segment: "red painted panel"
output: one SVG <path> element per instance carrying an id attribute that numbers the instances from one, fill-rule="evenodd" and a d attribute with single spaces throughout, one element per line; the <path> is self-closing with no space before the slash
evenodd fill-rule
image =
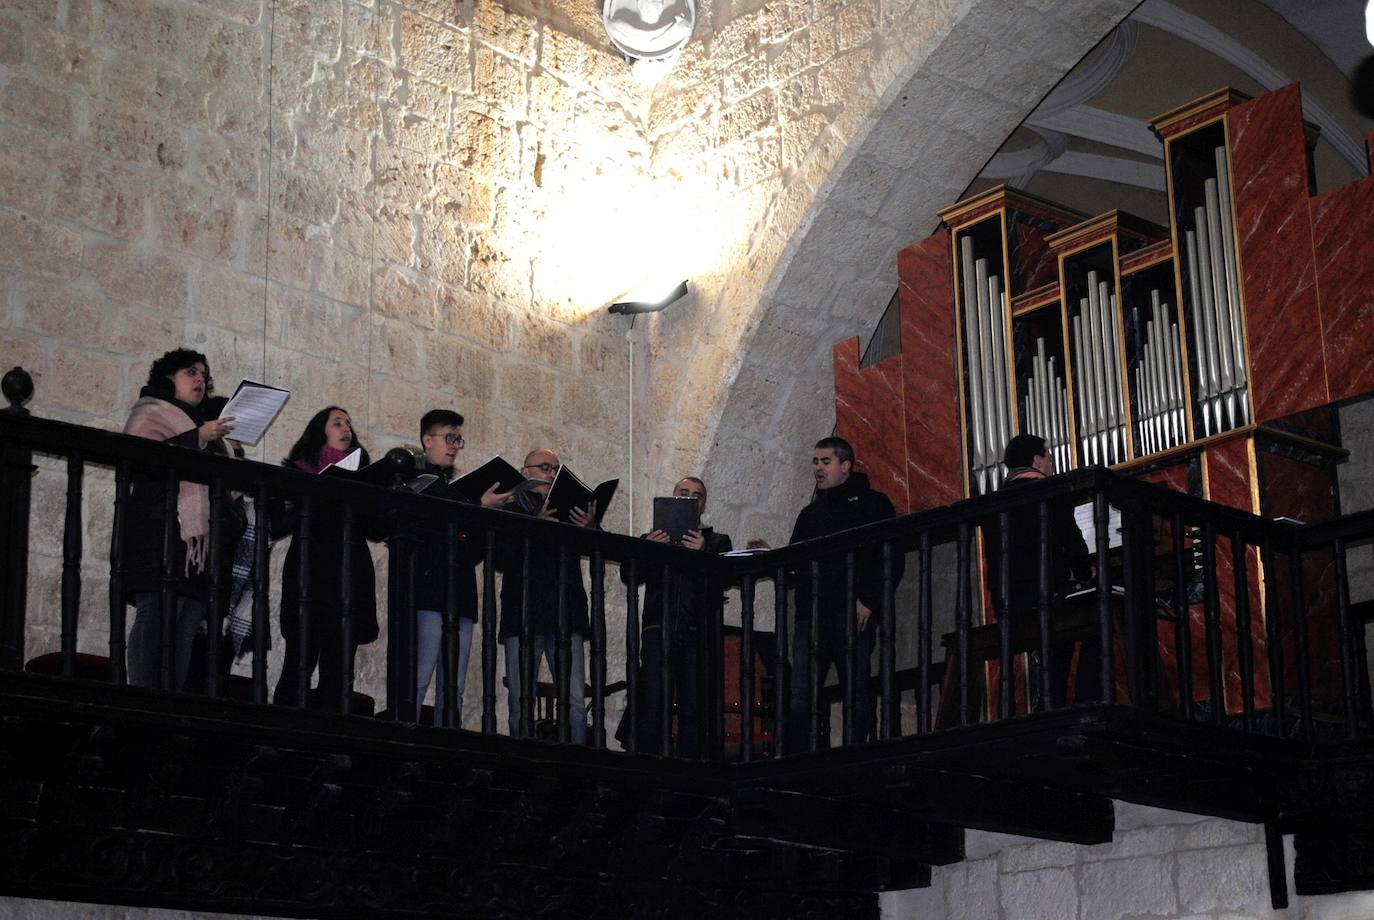
<path id="1" fill-rule="evenodd" d="M 958 409 L 958 378 L 952 286 L 950 236 L 943 230 L 925 240 L 901 250 L 898 255 L 899 293 L 901 310 L 902 392 L 905 415 L 908 510 L 912 512 L 949 504 L 963 498 L 962 455 Z"/>
<path id="2" fill-rule="evenodd" d="M 836 424 L 838 434 L 855 446 L 856 467 L 867 473 L 874 488 L 888 495 L 899 513 L 906 513 L 908 506 L 905 457 L 906 451 L 902 386 L 903 355 L 892 356 L 868 368 L 860 368 L 859 339 L 855 337 L 837 343 L 833 348 L 836 401 Z"/>
<path id="3" fill-rule="evenodd" d="M 1325 352 L 1327 382 L 1331 401 L 1352 398 L 1374 390 L 1374 349 L 1369 345 L 1374 336 L 1374 177 L 1367 177 L 1311 199 L 1310 206 Z M 1374 152 L 1374 135 L 1370 135 L 1370 149 Z"/>
<path id="4" fill-rule="evenodd" d="M 1231 143 L 1231 166 L 1243 295 L 1252 375 L 1251 384 L 1256 421 L 1276 418 L 1329 401 L 1323 365 L 1322 328 L 1312 244 L 1301 100 L 1298 86 L 1294 84 L 1231 109 L 1226 116 Z"/>

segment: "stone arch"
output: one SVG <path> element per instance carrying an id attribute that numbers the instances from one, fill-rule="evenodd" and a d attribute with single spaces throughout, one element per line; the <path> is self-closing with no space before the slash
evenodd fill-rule
<path id="1" fill-rule="evenodd" d="M 839 135 L 844 124 L 854 125 L 771 270 L 704 415 L 696 459 L 713 485 L 713 515 L 721 528 L 781 540 L 810 488 L 799 459 L 810 442 L 829 433 L 834 420 L 831 349 L 837 339 L 870 333 L 896 287 L 895 252 L 933 230 L 936 210 L 953 201 L 1042 97 L 1137 5 L 1137 0 L 1067 0 L 1056 2 L 977 0 L 941 20 L 926 40 L 903 47 L 906 60 L 877 59 L 871 76 L 892 75 L 859 112 L 848 106 L 831 128 Z M 915 35 L 930 31 L 931 5 L 916 4 L 900 23 Z M 669 433 L 657 449 L 658 460 L 683 459 L 694 451 Z M 655 327 L 656 336 L 673 336 L 672 320 Z"/>

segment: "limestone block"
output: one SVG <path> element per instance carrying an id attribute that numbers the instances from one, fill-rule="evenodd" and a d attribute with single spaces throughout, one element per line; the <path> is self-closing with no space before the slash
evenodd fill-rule
<path id="1" fill-rule="evenodd" d="M 64 278 L 73 278 L 80 267 L 82 256 L 82 241 L 78 234 L 54 224 L 41 221 L 18 212 L 0 211 L 0 266 L 9 266 L 31 273 L 51 275 Z"/>
<path id="2" fill-rule="evenodd" d="M 781 138 L 780 132 L 773 132 L 746 141 L 731 148 L 732 181 L 740 188 L 745 188 L 776 174 L 782 167 Z"/>
<path id="3" fill-rule="evenodd" d="M 90 45 L 53 30 L 34 26 L 23 39 L 24 55 L 30 67 L 55 85 L 78 87 L 88 93 L 94 93 L 99 85 L 99 59 Z M 0 38 L 0 61 L 4 61 L 7 39 Z M 0 20 L 0 31 L 9 26 Z M 10 20 L 17 27 L 17 20 Z"/>
<path id="4" fill-rule="evenodd" d="M 69 343 L 98 348 L 105 346 L 108 333 L 106 318 L 111 308 L 98 294 L 72 284 L 63 284 L 47 279 L 20 277 L 14 285 L 14 311 L 16 325 L 22 329 Z"/>
<path id="5" fill-rule="evenodd" d="M 774 83 L 780 83 L 807 69 L 811 62 L 811 33 L 809 29 L 795 33 L 781 42 L 768 46 L 769 78 Z"/>
<path id="6" fill-rule="evenodd" d="M 187 156 L 187 143 L 183 130 L 173 124 L 160 122 L 130 111 L 111 106 L 95 110 L 90 117 L 91 141 L 98 150 L 115 159 L 129 164 L 171 171 L 178 170 L 185 164 Z"/>
<path id="7" fill-rule="evenodd" d="M 1078 893 L 1071 869 L 1053 868 L 1001 875 L 999 898 L 1002 909 L 1007 916 L 1013 916 L 1020 920 L 1060 920 L 1078 915 Z"/>
<path id="8" fill-rule="evenodd" d="M 273 169 L 271 180 L 271 203 L 274 208 L 300 219 L 309 224 L 325 224 L 332 221 L 338 209 L 338 197 L 336 191 L 336 184 L 329 175 L 278 166 Z"/>
<path id="9" fill-rule="evenodd" d="M 6 372 L 16 366 L 21 366 L 33 376 L 36 394 L 42 394 L 43 380 L 46 373 L 47 363 L 42 341 L 17 333 L 11 328 L 1 328 L 0 333 L 0 363 Z"/>
<path id="10" fill-rule="evenodd" d="M 1224 910 L 1238 911 L 1268 909 L 1268 888 L 1265 850 L 1262 844 L 1191 852 L 1178 860 L 1177 885 L 1180 909 L 1194 913 Z"/>
<path id="11" fill-rule="evenodd" d="M 538 62 L 542 69 L 554 72 L 566 78 L 576 79 L 582 76 L 588 56 L 588 46 L 582 39 L 546 24 L 543 29 Z"/>
<path id="12" fill-rule="evenodd" d="M 786 37 L 810 24 L 814 20 L 810 0 L 770 0 L 763 7 L 763 19 L 762 34 L 765 41 L 773 42 Z"/>
<path id="13" fill-rule="evenodd" d="M 75 136 L 77 128 L 77 105 L 71 97 L 48 86 L 26 77 L 12 75 L 0 87 L 0 120 L 11 120 L 21 125 L 35 128 L 61 138 L 69 140 Z"/>
<path id="14" fill-rule="evenodd" d="M 1178 848 L 1182 850 L 1219 848 L 1238 845 L 1263 843 L 1263 833 L 1260 825 L 1251 825 L 1217 819 L 1211 819 L 1178 829 Z"/>
<path id="15" fill-rule="evenodd" d="M 179 53 L 179 58 L 185 71 L 202 74 L 211 81 L 227 81 L 237 84 L 241 78 L 252 78 L 259 74 L 265 58 L 265 40 L 263 30 L 232 21 L 196 7 L 188 7 L 184 15 Z M 333 56 L 337 42 L 337 4 L 326 5 L 312 4 L 312 10 L 318 10 L 312 18 L 316 25 L 332 20 L 334 36 L 328 50 Z M 283 21 L 278 14 L 274 35 L 288 38 L 279 30 Z"/>
<path id="16" fill-rule="evenodd" d="M 1117 860 L 1146 856 L 1164 855 L 1174 851 L 1178 846 L 1179 827 L 1166 825 L 1123 830 L 1119 826 L 1111 843 L 1080 848 L 1083 861 Z"/>
<path id="17" fill-rule="evenodd" d="M 434 328 L 437 320 L 437 302 L 431 286 L 428 282 L 397 266 L 379 263 L 373 274 L 373 307 L 385 315 L 405 320 L 422 328 Z"/>
<path id="18" fill-rule="evenodd" d="M 218 326 L 187 323 L 181 339 L 182 343 L 206 354 L 222 395 L 230 395 L 240 379 L 247 375 L 261 380 L 263 364 L 261 335 L 245 335 L 226 330 Z M 146 373 L 146 366 L 165 350 L 161 342 L 155 341 L 150 345 L 145 345 L 148 354 L 139 356 L 135 370 L 142 367 L 141 373 Z"/>
<path id="19" fill-rule="evenodd" d="M 317 247 L 317 260 L 314 281 L 314 290 L 326 297 L 353 306 L 365 306 L 369 295 L 369 261 L 364 258 L 334 246 L 322 244 Z"/>
<path id="20" fill-rule="evenodd" d="M 1213 820 L 1207 816 L 1173 811 L 1161 808 L 1117 801 L 1114 805 L 1116 831 L 1121 832 L 1146 827 L 1187 824 Z"/>
<path id="21" fill-rule="evenodd" d="M 389 59 L 391 52 L 391 20 L 379 17 L 372 6 L 353 0 L 344 0 L 341 19 L 341 44 L 344 49 L 351 49 L 375 58 Z"/>
<path id="22" fill-rule="evenodd" d="M 187 316 L 189 320 L 212 324 L 247 335 L 262 335 L 264 327 L 264 301 L 265 287 L 263 279 L 247 276 L 223 266 L 210 263 L 202 266 L 190 276 L 190 287 Z M 269 338 L 280 338 L 280 328 L 268 329 Z"/>
<path id="23" fill-rule="evenodd" d="M 0 0 L 0 11 L 8 13 L 20 13 L 36 22 L 52 25 L 57 24 L 59 19 L 59 0 Z"/>
<path id="24" fill-rule="evenodd" d="M 182 36 L 181 22 L 182 9 L 176 6 L 150 3 L 145 0 L 106 0 L 101 7 L 101 29 L 105 43 L 118 49 L 170 61 L 176 59 Z"/>
<path id="25" fill-rule="evenodd" d="M 160 237 L 165 245 L 210 259 L 231 261 L 237 252 L 239 218 L 234 196 L 209 190 L 187 183 L 168 180 L 156 184 L 153 189 L 152 210 L 160 230 Z"/>
<path id="26" fill-rule="evenodd" d="M 296 127 L 296 145 L 292 158 L 296 167 L 305 171 L 330 176 L 345 190 L 361 189 L 370 178 L 371 164 L 371 139 L 368 134 L 347 125 L 323 124 L 314 127 L 301 124 Z"/>
<path id="27" fill-rule="evenodd" d="M 1032 844 L 1009 847 L 1000 851 L 997 855 L 1000 871 L 1005 874 L 1039 870 L 1055 867 L 1071 867 L 1077 863 L 1079 848 L 1073 844 L 1053 842 L 1037 842 Z"/>
<path id="28" fill-rule="evenodd" d="M 468 284 L 474 291 L 487 294 L 513 307 L 527 306 L 531 301 L 529 260 L 521 246 L 521 257 L 515 258 L 506 251 L 491 245 L 484 237 L 474 237 L 470 244 L 470 258 L 468 266 Z M 534 337 L 541 339 L 542 332 Z"/>
<path id="29" fill-rule="evenodd" d="M 623 417 L 626 410 L 626 394 L 624 390 L 611 388 L 596 376 L 568 375 L 560 388 L 556 406 L 558 417 L 564 425 L 579 427 L 598 433 L 604 438 L 610 436 L 612 430 L 623 424 Z"/>
<path id="30" fill-rule="evenodd" d="M 727 103 L 750 95 L 767 85 L 769 77 L 768 59 L 761 51 L 739 60 L 725 69 L 722 75 L 723 97 Z"/>
<path id="31" fill-rule="evenodd" d="M 382 317 L 373 317 L 372 322 L 372 342 L 369 361 L 375 371 L 411 381 L 425 381 L 426 347 L 422 330 L 411 324 Z"/>
<path id="32" fill-rule="evenodd" d="M 1082 915 L 1097 920 L 1123 920 L 1141 915 L 1175 917 L 1178 906 L 1173 882 L 1174 858 L 1166 856 L 1118 860 L 1089 864 L 1082 867 L 1079 885 Z"/>
<path id="33" fill-rule="evenodd" d="M 531 121 L 548 128 L 559 128 L 568 124 L 572 119 L 577 95 L 577 91 L 551 74 L 543 71 L 535 71 L 530 75 L 529 106 L 528 115 Z"/>
<path id="34" fill-rule="evenodd" d="M 437 289 L 438 330 L 460 335 L 496 351 L 504 351 L 509 348 L 511 336 L 511 317 L 509 311 L 490 298 L 470 291 L 465 288 L 439 285 Z"/>
<path id="35" fill-rule="evenodd" d="M 400 42 L 400 64 L 411 73 L 462 92 L 467 91 L 469 84 L 469 45 L 467 36 L 460 31 L 430 19 L 407 12 L 402 12 L 399 20 Z"/>
<path id="36" fill-rule="evenodd" d="M 120 309 L 111 326 L 111 333 L 104 347 L 124 356 L 144 356 L 153 357 L 172 347 L 183 329 L 178 320 L 162 312 L 129 305 Z"/>
<path id="37" fill-rule="evenodd" d="M 0 16 L 0 65 L 7 66 L 17 66 L 23 62 L 25 43 L 22 28 L 23 21 L 12 15 Z"/>
<path id="38" fill-rule="evenodd" d="M 124 396 L 119 386 L 112 385 L 92 386 L 84 385 L 81 381 L 121 381 L 124 377 L 124 362 L 120 357 L 100 352 L 63 346 L 53 348 L 47 365 L 48 379 L 42 393 L 43 404 L 70 410 L 71 417 L 89 420 L 112 417 L 123 408 Z"/>
<path id="39" fill-rule="evenodd" d="M 378 375 L 374 377 L 370 387 L 372 403 L 368 413 L 369 420 L 383 430 L 397 435 L 406 436 L 413 431 L 418 420 L 417 403 L 417 388 L 413 382 Z"/>
<path id="40" fill-rule="evenodd" d="M 42 213 L 48 200 L 50 158 L 22 148 L 18 143 L 7 137 L 4 142 L 6 151 L 5 156 L 0 158 L 0 203 L 37 215 Z"/>
<path id="41" fill-rule="evenodd" d="M 462 165 L 481 174 L 490 176 L 513 175 L 518 172 L 518 145 L 513 125 L 481 111 L 461 109 L 454 114 L 453 143 L 453 158 Z"/>
<path id="42" fill-rule="evenodd" d="M 732 104 L 721 110 L 719 121 L 719 143 L 723 145 L 775 127 L 777 123 L 778 109 L 776 96 L 771 90 L 765 89 Z"/>
<path id="43" fill-rule="evenodd" d="M 756 10 L 734 18 L 711 34 L 708 39 L 709 55 L 711 61 L 723 64 L 756 54 L 760 47 L 761 36 L 769 31 L 764 10 Z"/>
<path id="44" fill-rule="evenodd" d="M 426 213 L 420 217 L 420 225 L 418 267 L 419 273 L 427 279 L 460 288 L 468 283 L 467 271 L 470 254 L 470 235 L 465 233 L 462 223 L 441 215 Z"/>
<path id="45" fill-rule="evenodd" d="M 495 389 L 495 379 L 497 374 L 491 353 L 485 349 L 471 344 L 458 337 L 434 333 L 424 339 L 425 359 L 421 366 L 428 386 L 456 392 L 461 400 L 489 401 Z"/>
<path id="46" fill-rule="evenodd" d="M 866 48 L 860 48 L 837 56 L 821 66 L 817 73 L 817 97 L 814 103 L 821 106 L 830 106 L 851 102 L 852 93 L 856 92 L 872 62 L 872 52 Z"/>
<path id="47" fill-rule="evenodd" d="M 476 0 L 472 28 L 473 37 L 485 44 L 499 49 L 516 60 L 527 65 L 534 63 L 535 46 L 538 23 L 531 17 L 510 10 L 507 4 L 493 0 Z"/>
<path id="48" fill-rule="evenodd" d="M 783 372 L 746 364 L 742 369 L 732 385 L 730 397 L 732 401 L 738 400 L 737 417 L 745 430 L 763 431 L 771 429 L 774 416 L 791 382 L 787 375 L 796 370 L 792 367 Z"/>
<path id="49" fill-rule="evenodd" d="M 334 361 L 351 361 L 361 365 L 366 365 L 368 349 L 368 332 L 363 311 L 302 292 L 274 284 L 269 287 L 267 305 L 269 326 L 278 324 L 282 330 L 281 344 L 286 348 Z"/>
<path id="50" fill-rule="evenodd" d="M 348 62 L 346 79 L 353 98 L 360 100 L 396 101 L 396 93 L 401 84 L 400 74 L 388 63 L 371 56 L 359 56 Z"/>
<path id="51" fill-rule="evenodd" d="M 463 227 L 489 224 L 492 217 L 492 197 L 490 184 L 473 172 L 443 162 L 435 167 L 433 180 L 428 190 L 431 197 L 430 207 L 435 216 Z"/>
<path id="52" fill-rule="evenodd" d="M 588 45 L 582 83 L 593 88 L 605 98 L 622 100 L 638 108 L 652 96 L 653 89 L 637 82 L 631 73 L 628 63 L 618 54 L 605 47 Z M 683 68 L 692 48 L 699 47 L 696 43 L 689 43 L 684 50 L 683 56 L 677 67 Z"/>
<path id="53" fill-rule="evenodd" d="M 102 66 L 107 101 L 100 105 L 125 106 L 182 124 L 202 122 L 207 118 L 206 97 L 209 88 L 203 77 L 183 75 L 164 64 L 160 66 L 155 58 L 144 58 L 131 51 L 106 58 Z"/>
<path id="54" fill-rule="evenodd" d="M 868 42 L 872 37 L 877 24 L 879 12 L 877 0 L 856 0 L 840 6 L 832 20 L 835 32 L 835 47 L 837 52 L 843 52 Z"/>
<path id="55" fill-rule="evenodd" d="M 189 144 L 191 175 L 200 181 L 242 198 L 257 199 L 260 181 L 259 176 L 266 154 L 265 145 L 247 143 L 227 138 L 217 133 L 198 133 L 191 135 Z"/>
<path id="56" fill-rule="evenodd" d="M 558 393 L 558 383 L 562 376 L 547 368 L 521 361 L 503 361 L 496 379 L 496 400 L 502 406 L 523 406 L 551 404 Z"/>
<path id="57" fill-rule="evenodd" d="M 829 120 L 825 115 L 817 113 L 786 121 L 782 126 L 781 139 L 783 164 L 790 165 L 800 163 L 806 156 L 827 127 Z"/>
<path id="58" fill-rule="evenodd" d="M 265 211 L 255 211 L 243 219 L 249 226 L 246 251 L 252 253 L 252 259 L 256 263 L 260 254 L 264 254 L 267 275 L 275 281 L 290 282 L 302 287 L 309 287 L 318 244 L 307 238 L 309 229 L 300 220 L 275 212 L 269 225 Z"/>
<path id="59" fill-rule="evenodd" d="M 371 253 L 374 257 L 408 265 L 414 261 L 416 240 L 418 229 L 418 217 L 408 209 L 391 206 L 381 202 L 374 202 L 370 211 L 365 216 L 371 233 L 367 241 L 369 247 L 356 250 L 362 253 Z M 354 245 L 345 248 L 355 249 Z"/>
<path id="60" fill-rule="evenodd" d="M 276 4 L 274 14 L 274 28 L 277 39 L 306 46 L 332 56 L 337 53 L 337 49 L 342 36 L 342 5 L 338 3 L 319 3 L 312 0 L 280 0 Z"/>
<path id="61" fill-rule="evenodd" d="M 554 321 L 534 312 L 527 312 L 517 317 L 515 346 L 522 355 L 529 359 L 557 369 L 572 369 L 575 359 L 574 342 L 571 330 L 561 323 Z"/>
<path id="62" fill-rule="evenodd" d="M 954 866 L 937 868 L 944 887 L 946 903 L 946 916 L 965 918 L 992 918 L 998 916 L 998 882 L 995 863 L 990 860 Z M 1073 917 L 1072 913 L 1065 913 L 1062 918 Z M 1016 916 L 1018 920 L 1023 920 L 1019 915 L 1001 915 L 1006 916 Z"/>

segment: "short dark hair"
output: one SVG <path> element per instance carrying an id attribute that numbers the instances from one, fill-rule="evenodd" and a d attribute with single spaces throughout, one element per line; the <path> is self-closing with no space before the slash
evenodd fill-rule
<path id="1" fill-rule="evenodd" d="M 814 445 L 814 449 L 821 450 L 828 449 L 833 450 L 838 461 L 853 463 L 855 458 L 853 447 L 847 440 L 836 436 L 830 436 L 820 440 Z"/>
<path id="2" fill-rule="evenodd" d="M 1003 456 L 1003 462 L 1008 468 L 1025 467 L 1031 467 L 1036 457 L 1045 455 L 1047 451 L 1047 444 L 1043 437 L 1032 434 L 1022 434 L 1014 437 L 1007 443 Z"/>
<path id="3" fill-rule="evenodd" d="M 170 385 L 172 377 L 179 371 L 192 367 L 199 362 L 206 367 L 205 396 L 210 396 L 213 390 L 213 382 L 210 375 L 210 367 L 206 355 L 191 349 L 179 348 L 167 352 L 152 363 L 147 380 L 149 386 L 162 387 Z"/>
<path id="4" fill-rule="evenodd" d="M 698 485 L 702 489 L 703 498 L 706 497 L 708 491 L 706 485 L 703 480 L 695 476 L 685 476 L 680 479 L 679 482 L 685 481 L 692 482 Z"/>
<path id="5" fill-rule="evenodd" d="M 420 420 L 420 434 L 422 438 L 430 433 L 437 427 L 453 426 L 460 427 L 464 425 L 464 417 L 459 413 L 446 409 L 432 409 L 425 413 Z"/>

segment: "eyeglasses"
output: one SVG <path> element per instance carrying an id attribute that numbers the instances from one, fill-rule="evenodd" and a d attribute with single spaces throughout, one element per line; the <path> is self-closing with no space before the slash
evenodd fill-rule
<path id="1" fill-rule="evenodd" d="M 531 465 L 529 464 L 525 465 L 524 469 L 536 469 L 546 473 L 557 473 L 561 468 L 560 464 L 541 463 Z"/>
<path id="2" fill-rule="evenodd" d="M 465 448 L 465 439 L 461 434 L 451 433 L 443 435 L 443 442 L 449 446 L 455 446 L 460 449 Z"/>

